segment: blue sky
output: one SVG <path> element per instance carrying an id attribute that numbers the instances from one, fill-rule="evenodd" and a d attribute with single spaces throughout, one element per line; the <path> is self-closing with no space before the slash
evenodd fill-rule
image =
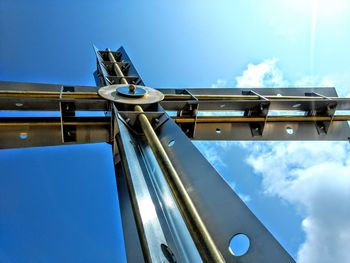
<path id="1" fill-rule="evenodd" d="M 349 2 L 342 0 L 198 1 L 121 1 L 47 1 L 1 0 L 0 5 L 0 80 L 85 85 L 94 85 L 93 72 L 96 68 L 92 44 L 102 49 L 107 47 L 114 49 L 124 46 L 146 84 L 152 87 L 271 86 L 324 86 L 335 85 L 341 95 L 350 95 L 350 57 Z M 103 144 L 25 149 L 0 151 L 0 184 L 2 188 L 0 197 L 0 230 L 0 262 L 101 262 L 101 255 L 105 256 L 104 263 L 124 260 L 121 238 L 110 146 Z M 251 143 L 195 143 L 224 177 L 290 253 L 301 262 L 326 262 L 330 259 L 336 262 L 350 261 L 345 245 L 350 241 L 350 208 L 347 204 L 349 179 L 349 147 L 344 143 L 282 143 Z M 326 173 L 331 167 L 333 172 Z"/>

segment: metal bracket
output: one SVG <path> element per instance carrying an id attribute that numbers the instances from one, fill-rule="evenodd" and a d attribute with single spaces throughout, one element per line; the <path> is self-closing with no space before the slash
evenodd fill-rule
<path id="1" fill-rule="evenodd" d="M 307 92 L 306 91 L 305 96 L 312 96 L 321 97 L 328 101 L 327 105 L 324 107 L 306 112 L 305 116 L 326 116 L 331 118 L 331 120 L 329 121 L 316 121 L 315 124 L 317 131 L 319 135 L 325 135 L 327 134 L 332 123 L 336 111 L 337 103 L 328 97 L 325 96 L 315 92 Z"/>
<path id="2" fill-rule="evenodd" d="M 119 118 L 128 128 L 130 130 L 135 134 L 137 135 L 141 135 L 142 133 L 139 126 L 138 124 L 137 126 L 138 116 L 141 113 L 130 111 L 117 111 L 114 105 L 115 112 L 117 112 Z M 155 131 L 161 127 L 169 118 L 169 116 L 164 112 L 144 112 L 145 116 L 147 117 Z"/>
<path id="3" fill-rule="evenodd" d="M 68 117 L 74 117 L 76 108 L 74 102 L 62 102 L 64 101 L 60 102 L 60 118 L 61 122 L 62 140 L 63 143 L 71 142 L 75 142 L 76 140 L 76 126 L 71 126 L 73 125 L 67 126 L 65 124 L 65 119 Z M 60 99 L 62 99 L 62 96 L 63 92 L 73 92 L 75 91 L 75 87 L 71 86 L 62 86 L 61 88 L 60 95 Z"/>
<path id="4" fill-rule="evenodd" d="M 176 113 L 178 117 L 184 116 L 188 117 L 192 117 L 195 119 L 194 123 L 185 123 L 180 125 L 181 128 L 184 133 L 190 138 L 194 138 L 196 129 L 197 117 L 197 113 L 199 109 L 199 105 L 198 100 L 189 90 L 185 89 L 184 88 L 183 93 L 191 96 L 191 99 L 187 101 L 186 105 L 180 110 Z"/>
<path id="5" fill-rule="evenodd" d="M 257 136 L 262 136 L 267 120 L 268 110 L 269 112 L 270 101 L 266 98 L 263 96 L 252 90 L 242 90 L 242 95 L 254 95 L 258 96 L 261 101 L 259 105 L 247 110 L 244 112 L 244 116 L 247 116 L 264 117 L 264 121 L 263 122 L 259 122 L 251 123 L 249 124 L 252 136 L 254 137 Z"/>

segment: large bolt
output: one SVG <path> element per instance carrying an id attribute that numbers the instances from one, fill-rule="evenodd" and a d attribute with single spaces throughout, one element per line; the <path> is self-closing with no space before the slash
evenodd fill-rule
<path id="1" fill-rule="evenodd" d="M 132 84 L 130 84 L 129 87 L 129 91 L 132 93 L 134 93 L 136 89 L 136 86 Z"/>

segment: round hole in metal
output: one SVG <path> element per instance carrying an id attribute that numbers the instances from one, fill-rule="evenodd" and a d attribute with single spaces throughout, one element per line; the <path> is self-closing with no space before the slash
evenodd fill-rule
<path id="1" fill-rule="evenodd" d="M 245 255 L 248 251 L 250 246 L 250 241 L 247 235 L 243 234 L 237 234 L 231 238 L 229 245 L 229 251 L 232 255 L 237 256 L 241 256 Z"/>
<path id="2" fill-rule="evenodd" d="M 24 140 L 25 139 L 29 138 L 28 137 L 28 133 L 26 132 L 22 132 L 19 134 L 19 138 Z"/>
<path id="3" fill-rule="evenodd" d="M 296 108 L 298 108 L 302 105 L 300 104 L 295 104 L 291 107 Z"/>
<path id="4" fill-rule="evenodd" d="M 290 135 L 294 134 L 294 132 L 293 128 L 288 126 L 287 128 L 286 126 L 286 132 Z"/>
<path id="5" fill-rule="evenodd" d="M 161 249 L 163 253 L 163 254 L 168 261 L 170 263 L 175 263 L 177 262 L 174 254 L 168 246 L 164 244 L 161 244 Z"/>
<path id="6" fill-rule="evenodd" d="M 218 134 L 221 134 L 221 129 L 220 128 L 216 128 L 215 132 Z"/>
<path id="7" fill-rule="evenodd" d="M 20 107 L 24 106 L 23 105 L 23 103 L 16 103 L 15 106 Z"/>
<path id="8" fill-rule="evenodd" d="M 171 147 L 175 144 L 175 140 L 170 140 L 168 144 L 169 147 Z"/>

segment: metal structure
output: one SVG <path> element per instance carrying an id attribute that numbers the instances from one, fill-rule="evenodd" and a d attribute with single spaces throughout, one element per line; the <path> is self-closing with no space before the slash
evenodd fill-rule
<path id="1" fill-rule="evenodd" d="M 156 89 L 146 87 L 123 48 L 115 52 L 95 50 L 97 61 L 96 81 L 98 87 L 74 86 L 43 84 L 0 82 L 0 110 L 23 111 L 54 111 L 58 113 L 57 117 L 0 117 L 0 148 L 13 148 L 103 142 L 112 143 L 125 243 L 128 262 L 295 262 L 292 258 L 254 215 L 194 146 L 190 140 L 350 140 L 350 130 L 348 125 L 349 115 L 337 115 L 338 111 L 350 110 L 350 98 L 338 98 L 334 88 L 262 88 L 256 89 L 220 88 Z M 231 237 L 242 233 L 248 236 L 250 244 L 247 254 L 236 256 L 228 250 Z M 105 111 L 105 116 L 78 117 L 79 111 Z"/>

